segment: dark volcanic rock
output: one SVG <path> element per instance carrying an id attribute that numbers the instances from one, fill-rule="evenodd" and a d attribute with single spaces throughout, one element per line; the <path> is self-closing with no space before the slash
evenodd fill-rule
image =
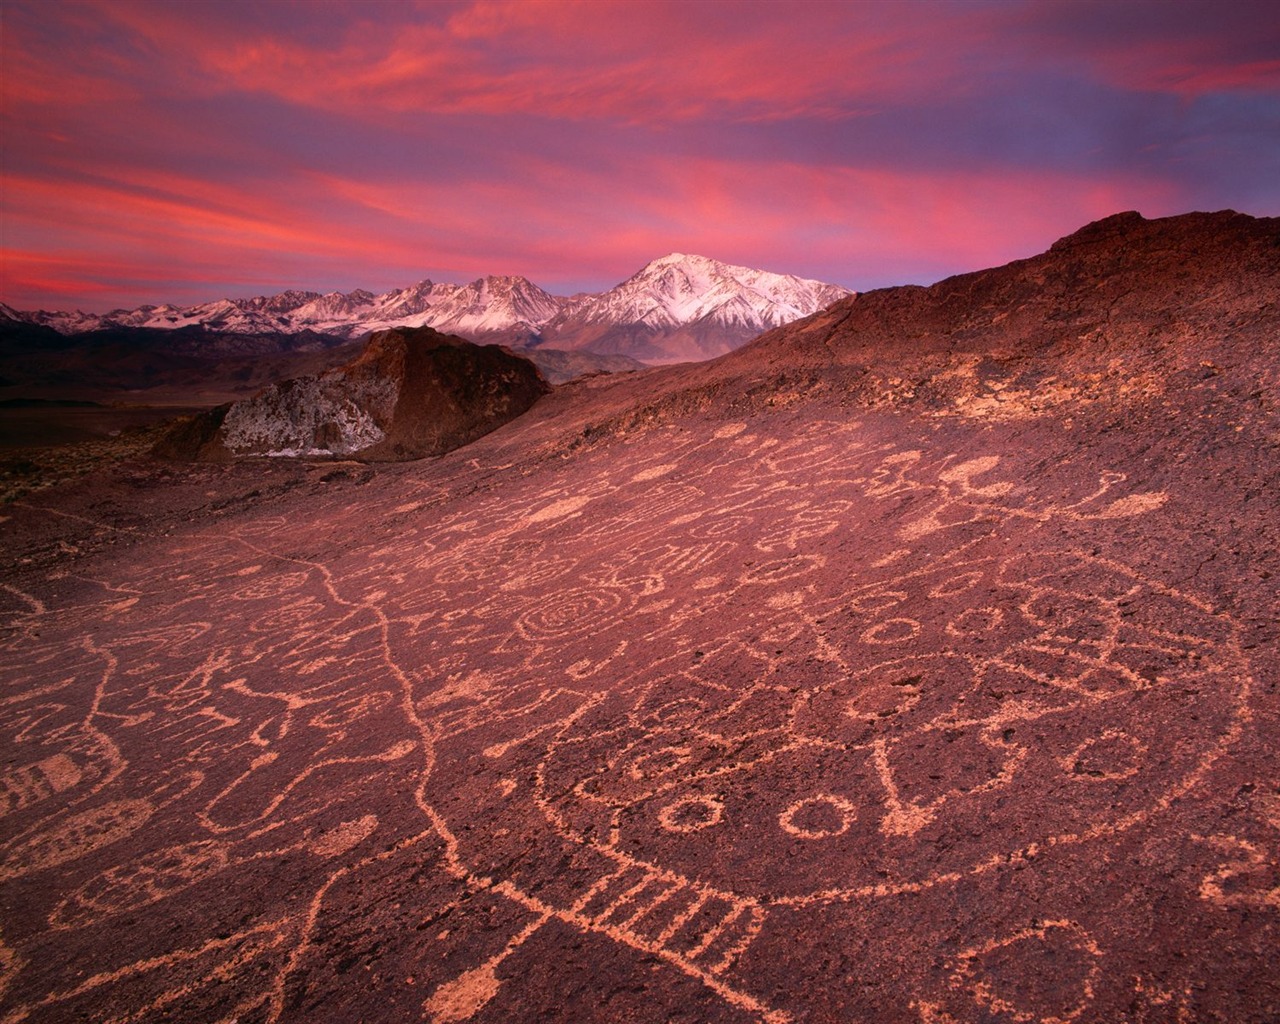
<path id="1" fill-rule="evenodd" d="M 70 347 L 73 343 L 51 328 L 41 325 L 31 324 L 0 315 L 0 359 L 6 359 L 16 354 L 32 352 L 56 352 Z"/>
<path id="2" fill-rule="evenodd" d="M 510 423 L 441 458 L 379 467 L 280 459 L 192 465 L 134 463 L 5 505 L 0 577 L 0 1001 L 12 1021 L 500 1022 L 1014 1024 L 1272 1024 L 1280 1018 L 1280 436 L 1278 223 L 1217 214 L 1150 222 L 1129 215 L 1095 224 L 1039 257 L 933 286 L 875 292 L 714 363 L 567 383 Z"/>
<path id="3" fill-rule="evenodd" d="M 1011 423 L 1054 418 L 1068 421 L 1087 409 L 1116 419 L 1196 403 L 1198 416 L 1231 415 L 1262 437 L 1273 436 L 1280 403 L 1276 319 L 1280 312 L 1280 218 L 1258 218 L 1227 211 L 1150 220 L 1129 212 L 1087 226 L 1036 257 L 942 281 L 930 287 L 909 286 L 875 290 L 837 302 L 817 314 L 771 331 L 720 359 L 654 373 L 599 395 L 582 425 L 593 437 L 691 411 L 771 409 L 838 394 L 844 403 L 872 409 L 897 409 L 932 418 Z"/>
<path id="4" fill-rule="evenodd" d="M 157 451 L 157 455 L 217 460 L 232 455 L 316 456 L 355 455 L 370 461 L 399 461 L 441 454 L 466 444 L 526 411 L 550 387 L 532 362 L 496 345 L 480 346 L 427 328 L 400 328 L 372 334 L 358 359 L 322 374 L 274 383 L 253 397 L 207 413 L 192 424 L 181 424 Z"/>

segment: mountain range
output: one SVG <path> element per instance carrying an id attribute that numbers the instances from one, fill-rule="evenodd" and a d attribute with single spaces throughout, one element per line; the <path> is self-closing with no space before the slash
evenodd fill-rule
<path id="1" fill-rule="evenodd" d="M 192 306 L 148 305 L 101 314 L 74 312 L 20 312 L 0 303 L 0 318 L 49 327 L 64 335 L 123 328 L 164 329 L 198 328 L 213 332 L 277 337 L 311 332 L 350 341 L 376 330 L 425 326 L 478 341 L 499 342 L 523 348 L 541 348 L 623 355 L 646 362 L 663 363 L 704 359 L 728 352 L 761 332 L 803 317 L 853 293 L 836 285 L 724 263 L 701 256 L 674 253 L 651 262 L 629 279 L 602 293 L 557 297 L 521 276 L 488 276 L 463 285 L 424 281 L 377 295 L 365 290 L 326 293 L 291 290 L 276 295 L 214 301 Z"/>

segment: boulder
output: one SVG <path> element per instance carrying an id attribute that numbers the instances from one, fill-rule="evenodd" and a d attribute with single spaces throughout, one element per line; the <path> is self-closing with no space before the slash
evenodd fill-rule
<path id="1" fill-rule="evenodd" d="M 393 329 L 372 334 L 357 359 L 335 369 L 270 385 L 250 398 L 208 412 L 179 426 L 156 447 L 157 456 L 213 461 L 242 456 L 357 458 L 370 461 L 402 461 L 442 454 L 466 444 L 520 415 L 551 388 L 534 363 L 498 345 L 480 345 L 424 327 Z"/>

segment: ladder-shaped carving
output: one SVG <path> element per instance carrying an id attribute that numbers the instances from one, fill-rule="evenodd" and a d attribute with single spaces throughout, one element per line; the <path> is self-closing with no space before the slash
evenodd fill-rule
<path id="1" fill-rule="evenodd" d="M 618 862 L 618 871 L 601 878 L 572 906 L 573 916 L 633 947 L 674 955 L 700 973 L 720 976 L 732 968 L 761 929 L 766 912 L 758 902 L 695 883 L 683 877 L 626 858 Z"/>
<path id="2" fill-rule="evenodd" d="M 68 755 L 59 753 L 38 762 L 13 769 L 0 776 L 0 816 L 22 809 L 71 788 L 80 782 L 84 774 L 82 768 Z"/>

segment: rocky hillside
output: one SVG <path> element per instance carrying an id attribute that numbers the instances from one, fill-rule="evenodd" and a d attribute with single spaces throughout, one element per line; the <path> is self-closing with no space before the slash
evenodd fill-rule
<path id="1" fill-rule="evenodd" d="M 1030 358 L 1057 361 L 1068 371 L 1110 367 L 1112 359 L 1129 359 L 1126 372 L 1178 370 L 1208 345 L 1216 351 L 1239 345 L 1243 335 L 1256 332 L 1274 317 L 1275 287 L 1280 270 L 1276 219 L 1257 219 L 1228 211 L 1155 220 L 1125 212 L 1090 225 L 1054 244 L 1047 253 L 998 268 L 951 278 L 928 288 L 893 288 L 863 294 L 858 301 L 846 300 L 759 343 L 743 361 L 801 366 L 900 364 L 911 366 L 986 357 L 1012 363 Z"/>
<path id="2" fill-rule="evenodd" d="M 762 336 L 730 355 L 668 375 L 651 377 L 619 394 L 619 406 L 641 405 L 663 408 L 711 407 L 720 402 L 792 404 L 810 395 L 838 391 L 846 401 L 868 408 L 899 408 L 934 419 L 957 417 L 987 421 L 1066 417 L 1097 405 L 1101 410 L 1174 410 L 1193 393 L 1263 431 L 1277 413 L 1276 320 L 1280 278 L 1280 221 L 1225 211 L 1151 220 L 1126 212 L 1092 224 L 1054 244 L 1046 253 L 996 268 L 950 278 L 929 287 L 906 286 L 862 293 Z"/>
<path id="3" fill-rule="evenodd" d="M 579 1022 L 757 1024 L 1275 1024 L 1280 1000 L 1280 223 L 1221 212 L 1151 221 L 1127 214 L 1084 228 L 1040 256 L 921 288 L 887 289 L 834 307 L 711 362 L 582 379 L 555 389 L 507 424 L 440 458 L 394 464 L 268 459 L 185 465 L 134 460 L 6 505 L 0 540 L 0 735 L 7 758 L 0 776 L 0 997 L 11 1020 L 42 1024 L 72 1020 Z"/>

